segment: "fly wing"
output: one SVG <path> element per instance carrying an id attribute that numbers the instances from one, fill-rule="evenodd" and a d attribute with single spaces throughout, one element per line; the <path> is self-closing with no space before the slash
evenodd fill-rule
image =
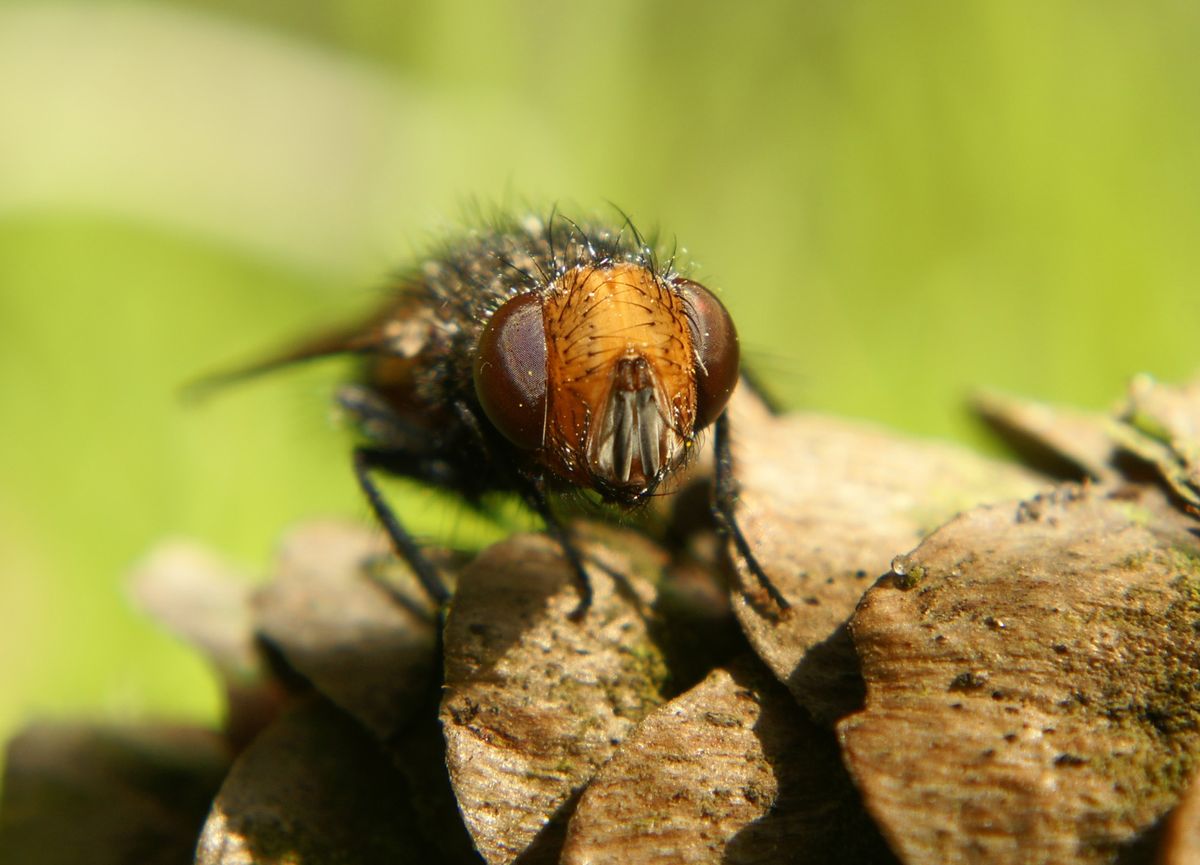
<path id="1" fill-rule="evenodd" d="M 347 325 L 318 334 L 256 362 L 203 376 L 185 385 L 181 391 L 185 400 L 201 400 L 210 396 L 216 391 L 298 363 L 335 356 L 353 354 L 368 354 L 385 350 L 393 338 L 386 329 L 385 324 L 394 317 L 396 304 L 392 302 L 366 320 L 355 325 Z"/>

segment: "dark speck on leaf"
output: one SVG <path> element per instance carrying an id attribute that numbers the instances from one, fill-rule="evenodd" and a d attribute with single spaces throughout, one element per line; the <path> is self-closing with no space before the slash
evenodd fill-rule
<path id="1" fill-rule="evenodd" d="M 956 676 L 949 685 L 949 690 L 954 691 L 962 691 L 979 689 L 987 683 L 988 675 L 971 671 L 964 671 Z"/>

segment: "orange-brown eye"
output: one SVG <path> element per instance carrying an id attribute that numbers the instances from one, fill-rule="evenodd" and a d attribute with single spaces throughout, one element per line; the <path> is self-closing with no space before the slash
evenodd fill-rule
<path id="1" fill-rule="evenodd" d="M 489 420 L 511 443 L 531 451 L 542 446 L 546 411 L 546 343 L 540 297 L 535 293 L 525 293 L 505 302 L 491 318 L 480 336 L 474 363 L 474 383 L 477 396 Z"/>
<path id="2" fill-rule="evenodd" d="M 731 318 L 716 296 L 703 286 L 690 280 L 678 279 L 673 285 L 683 301 L 693 342 L 696 366 L 697 404 L 693 429 L 699 430 L 714 422 L 721 414 L 737 382 L 739 374 L 739 350 L 737 334 Z"/>

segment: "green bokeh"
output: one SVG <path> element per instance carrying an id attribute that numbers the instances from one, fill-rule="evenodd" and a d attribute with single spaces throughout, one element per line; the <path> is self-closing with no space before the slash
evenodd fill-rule
<path id="1" fill-rule="evenodd" d="M 1052 400 L 1104 406 L 1138 369 L 1177 379 L 1200 365 L 1198 268 L 1200 225 L 1200 7 L 1188 2 L 835 2 L 746 4 L 613 2 L 586 6 L 537 3 L 224 2 L 0 4 L 0 735 L 39 715 L 216 717 L 218 693 L 203 664 L 131 609 L 122 579 L 156 540 L 181 534 L 204 540 L 253 573 L 264 570 L 283 527 L 310 514 L 366 515 L 348 474 L 346 434 L 329 421 L 328 394 L 340 371 L 336 364 L 249 384 L 202 408 L 184 409 L 175 390 L 193 375 L 251 357 L 315 326 L 362 311 L 389 269 L 408 260 L 473 200 L 603 210 L 609 200 L 685 245 L 734 313 L 752 361 L 788 404 L 878 419 L 899 429 L 984 442 L 961 408 L 967 389 L 985 384 Z M 421 534 L 455 534 L 463 513 L 421 491 L 396 491 Z"/>

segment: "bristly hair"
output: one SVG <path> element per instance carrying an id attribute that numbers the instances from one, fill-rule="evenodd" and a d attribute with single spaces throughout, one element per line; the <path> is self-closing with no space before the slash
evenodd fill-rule
<path id="1" fill-rule="evenodd" d="M 544 291 L 572 268 L 582 266 L 604 267 L 622 261 L 642 265 L 665 281 L 687 274 L 688 268 L 680 263 L 675 242 L 664 259 L 660 254 L 657 231 L 645 235 L 623 209 L 610 203 L 621 219 L 619 223 L 594 216 L 579 220 L 566 216 L 557 204 L 552 205 L 544 217 L 517 215 L 534 213 L 532 208 L 513 209 L 472 200 L 464 204 L 460 227 L 426 243 L 424 252 L 405 267 L 395 271 L 379 289 L 394 298 L 410 292 L 420 293 L 457 312 L 456 321 L 471 320 L 481 324 L 512 296 L 528 291 Z M 199 379 L 184 390 L 189 398 L 201 397 L 220 387 L 299 362 L 340 354 L 370 353 L 379 347 L 370 341 L 373 330 L 359 321 L 281 351 L 263 360 Z"/>
<path id="2" fill-rule="evenodd" d="M 614 202 L 610 200 L 606 202 L 622 217 L 623 221 L 618 237 L 628 228 L 635 240 L 639 253 L 638 263 L 660 276 L 664 277 L 668 275 L 668 271 L 661 270 L 658 258 L 657 249 L 658 245 L 657 228 L 649 235 L 643 235 L 627 212 Z M 675 258 L 672 254 L 672 263 Z"/>
<path id="3" fill-rule="evenodd" d="M 375 478 L 398 475 L 456 492 L 475 508 L 494 495 L 516 493 L 558 539 L 580 589 L 580 603 L 571 618 L 583 617 L 592 595 L 582 556 L 554 505 L 560 500 L 598 512 L 632 515 L 657 497 L 674 493 L 687 478 L 679 470 L 701 453 L 698 431 L 713 423 L 716 460 L 715 505 L 763 587 L 774 590 L 736 528 L 727 421 L 721 413 L 739 374 L 736 335 L 724 307 L 700 285 L 683 283 L 686 253 L 672 237 L 670 249 L 661 249 L 657 230 L 646 234 L 619 205 L 607 217 L 570 217 L 556 203 L 540 214 L 528 208 L 487 207 L 473 200 L 460 228 L 444 233 L 387 285 L 385 302 L 369 318 L 319 334 L 258 363 L 209 380 L 216 385 L 299 362 L 340 355 L 355 355 L 357 371 L 338 392 L 337 402 L 362 433 L 352 459 L 356 479 L 393 545 L 437 604 L 450 598 L 441 576 L 391 510 Z M 562 394 L 575 401 L 555 405 L 549 400 Z M 788 604 L 776 591 L 773 595 L 782 609 Z M 584 381 L 577 391 L 562 382 Z"/>
<path id="4" fill-rule="evenodd" d="M 584 216 L 571 217 L 560 203 L 554 202 L 540 215 L 537 207 L 528 202 L 487 204 L 472 198 L 462 206 L 459 219 L 460 229 L 444 233 L 440 239 L 426 248 L 426 258 L 438 259 L 466 248 L 473 240 L 486 242 L 488 237 L 515 236 L 527 232 L 531 219 L 542 229 L 547 255 L 535 264 L 552 264 L 537 274 L 541 283 L 547 285 L 572 267 L 588 263 L 600 266 L 623 260 L 639 264 L 663 278 L 675 275 L 680 252 L 674 237 L 669 250 L 661 249 L 658 227 L 644 231 L 626 210 L 610 200 L 605 200 L 620 222 L 593 211 Z M 570 255 L 571 247 L 576 247 L 576 255 Z"/>

